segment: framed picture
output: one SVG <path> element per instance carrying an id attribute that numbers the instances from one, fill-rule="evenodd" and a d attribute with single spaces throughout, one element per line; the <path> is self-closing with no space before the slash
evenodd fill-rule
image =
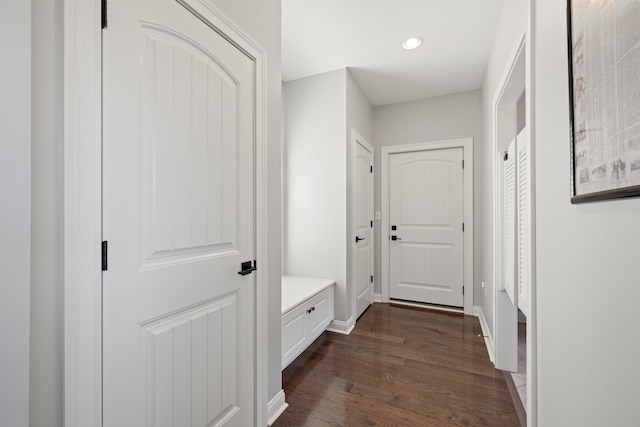
<path id="1" fill-rule="evenodd" d="M 611 0 L 607 1 L 567 0 L 571 137 L 571 203 L 578 203 L 600 200 L 640 196 L 640 0 Z"/>

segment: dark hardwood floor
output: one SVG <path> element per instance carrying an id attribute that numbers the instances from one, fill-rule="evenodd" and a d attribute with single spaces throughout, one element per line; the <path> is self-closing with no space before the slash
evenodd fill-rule
<path id="1" fill-rule="evenodd" d="M 326 332 L 283 372 L 283 385 L 289 406 L 276 422 L 273 427 L 292 426 L 376 426 L 519 426 L 518 418 L 503 376 L 503 372 L 495 369 L 489 359 L 479 323 L 476 317 L 384 304 L 373 304 L 362 316 L 349 336 Z"/>

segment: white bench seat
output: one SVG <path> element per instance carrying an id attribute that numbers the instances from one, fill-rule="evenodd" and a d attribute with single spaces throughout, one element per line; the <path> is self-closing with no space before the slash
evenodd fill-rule
<path id="1" fill-rule="evenodd" d="M 282 370 L 286 367 L 312 343 L 326 328 L 334 318 L 334 290 L 335 280 L 285 275 L 282 279 Z"/>

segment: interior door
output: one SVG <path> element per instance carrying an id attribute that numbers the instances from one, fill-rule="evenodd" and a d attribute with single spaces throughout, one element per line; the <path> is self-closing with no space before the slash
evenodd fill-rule
<path id="1" fill-rule="evenodd" d="M 503 187 L 504 191 L 503 210 L 503 236 L 504 240 L 503 244 L 504 256 L 503 287 L 512 304 L 517 304 L 515 288 L 517 271 L 516 266 L 516 212 L 517 178 L 515 152 L 515 138 L 509 145 L 503 164 Z"/>
<path id="2" fill-rule="evenodd" d="M 355 182 L 356 235 L 355 239 L 356 245 L 355 267 L 356 275 L 356 319 L 373 303 L 373 200 L 373 149 L 368 143 L 355 139 L 356 148 L 355 163 L 356 184 Z"/>
<path id="3" fill-rule="evenodd" d="M 390 264 L 390 298 L 395 299 L 458 307 L 463 307 L 463 222 L 464 214 L 463 147 L 391 154 L 389 160 Z"/>
<path id="4" fill-rule="evenodd" d="M 255 335 L 254 302 L 255 274 L 250 273 L 255 249 L 254 118 L 255 63 L 208 24 L 204 16 L 196 16 L 200 1 L 188 8 L 172 0 L 110 0 L 108 7 L 108 25 L 103 34 L 103 235 L 108 244 L 108 267 L 103 273 L 103 425 L 107 427 L 144 426 L 250 426 L 255 421 Z M 246 260 L 252 263 L 244 268 L 246 275 L 237 274 Z"/>
<path id="5" fill-rule="evenodd" d="M 516 138 L 517 166 L 517 180 L 518 184 L 517 191 L 518 221 L 518 289 L 517 304 L 519 309 L 523 312 L 525 316 L 529 317 L 529 305 L 528 300 L 529 288 L 532 281 L 532 273 L 531 269 L 532 259 L 532 228 L 531 220 L 532 214 L 531 171 L 530 140 L 528 128 L 524 127 L 520 132 Z"/>

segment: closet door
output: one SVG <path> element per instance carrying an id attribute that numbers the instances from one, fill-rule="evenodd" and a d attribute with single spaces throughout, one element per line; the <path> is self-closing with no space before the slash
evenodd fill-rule
<path id="1" fill-rule="evenodd" d="M 103 33 L 103 163 L 102 167 L 103 239 L 108 240 L 109 260 L 102 277 L 102 418 L 98 422 L 102 427 L 219 426 L 250 426 L 256 422 L 256 399 L 256 276 L 249 267 L 256 257 L 256 182 L 255 178 L 256 126 L 256 62 L 215 28 L 205 2 L 162 0 L 113 0 L 109 2 L 109 26 Z"/>
<path id="2" fill-rule="evenodd" d="M 518 254 L 517 260 L 518 270 L 518 291 L 517 304 L 519 309 L 527 316 L 529 315 L 528 293 L 531 280 L 531 234 L 531 212 L 532 208 L 531 177 L 530 140 L 528 129 L 526 127 L 517 135 L 517 196 L 518 218 L 517 224 Z"/>
<path id="3" fill-rule="evenodd" d="M 355 244 L 355 289 L 356 319 L 373 303 L 373 273 L 374 247 L 373 242 L 374 238 L 373 227 L 374 208 L 373 199 L 373 148 L 369 143 L 354 137 L 355 151 L 354 167 L 355 171 L 355 229 L 356 235 L 354 236 Z"/>
<path id="4" fill-rule="evenodd" d="M 503 248 L 504 252 L 503 283 L 504 289 L 513 304 L 517 304 L 515 297 L 516 269 L 515 270 L 516 256 L 516 160 L 515 162 L 516 143 L 514 139 L 509 145 L 508 150 L 504 158 L 503 183 L 504 192 L 503 209 L 504 228 L 503 231 Z"/>

